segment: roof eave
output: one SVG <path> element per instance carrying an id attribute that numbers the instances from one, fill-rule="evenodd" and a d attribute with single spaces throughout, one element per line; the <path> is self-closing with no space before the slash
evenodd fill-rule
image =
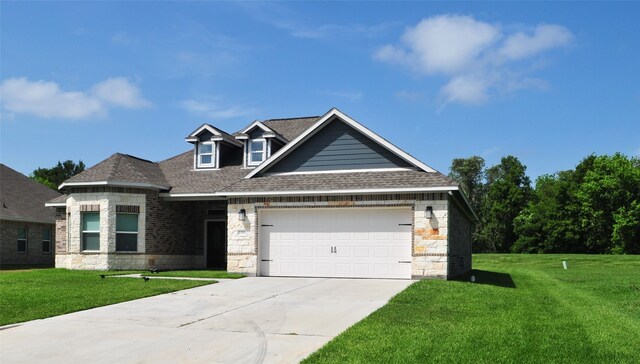
<path id="1" fill-rule="evenodd" d="M 64 188 L 71 187 L 81 187 L 102 186 L 125 187 L 141 188 L 145 188 L 163 190 L 169 190 L 171 186 L 160 185 L 141 182 L 112 181 L 93 181 L 89 182 L 65 182 L 61 184 L 58 188 L 60 190 Z"/>

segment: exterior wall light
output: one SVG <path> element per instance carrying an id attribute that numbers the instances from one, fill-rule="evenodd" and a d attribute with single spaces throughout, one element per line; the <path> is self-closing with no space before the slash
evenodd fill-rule
<path id="1" fill-rule="evenodd" d="M 239 212 L 238 217 L 240 221 L 245 221 L 246 219 L 246 211 L 245 209 L 241 209 Z"/>
<path id="2" fill-rule="evenodd" d="M 426 209 L 425 213 L 426 219 L 431 219 L 433 215 L 433 207 L 431 206 L 427 206 Z"/>

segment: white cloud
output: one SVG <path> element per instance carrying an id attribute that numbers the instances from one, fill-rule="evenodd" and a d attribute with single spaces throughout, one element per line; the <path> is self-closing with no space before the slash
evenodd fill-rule
<path id="1" fill-rule="evenodd" d="M 208 97 L 201 99 L 188 99 L 180 102 L 180 106 L 186 110 L 196 115 L 212 119 L 226 119 L 250 115 L 256 113 L 255 109 L 242 106 L 231 106 L 229 107 L 223 106 L 217 97 Z"/>
<path id="2" fill-rule="evenodd" d="M 500 25 L 479 21 L 469 16 L 442 15 L 423 19 L 416 26 L 407 28 L 401 38 L 399 45 L 383 45 L 373 55 L 374 59 L 402 65 L 422 74 L 432 75 L 437 74 L 446 76 L 449 81 L 440 89 L 440 101 L 444 104 L 454 102 L 466 104 L 481 104 L 489 100 L 493 91 L 511 92 L 524 88 L 547 88 L 547 82 L 527 76 L 533 68 L 522 70 L 513 70 L 519 66 L 516 62 L 534 58 L 552 49 L 566 46 L 572 41 L 573 37 L 570 31 L 559 25 L 540 24 L 529 32 L 523 31 L 507 34 Z"/>
<path id="3" fill-rule="evenodd" d="M 499 54 L 510 60 L 517 60 L 535 55 L 546 50 L 567 45 L 573 38 L 572 34 L 564 27 L 556 25 L 538 25 L 532 35 L 528 35 L 522 32 L 514 34 L 505 39 L 503 46 L 499 50 Z"/>
<path id="4" fill-rule="evenodd" d="M 492 82 L 490 78 L 483 75 L 460 75 L 452 78 L 441 90 L 441 95 L 447 102 L 458 102 L 466 104 L 480 104 L 485 103 L 488 99 L 488 88 Z"/>
<path id="5" fill-rule="evenodd" d="M 401 39 L 403 46 L 399 47 L 387 45 L 375 54 L 376 58 L 387 61 L 405 63 L 413 66 L 419 71 L 427 73 L 434 73 L 439 72 L 447 74 L 452 74 L 467 68 L 477 59 L 481 52 L 487 49 L 500 35 L 498 27 L 485 23 L 479 22 L 468 16 L 457 16 L 444 15 L 422 20 L 418 25 L 407 29 Z"/>
<path id="6" fill-rule="evenodd" d="M 44 118 L 73 119 L 83 119 L 93 117 L 101 117 L 106 115 L 109 104 L 126 108 L 137 108 L 151 106 L 150 102 L 142 98 L 139 89 L 123 78 L 112 78 L 96 84 L 90 92 L 72 91 L 64 91 L 55 83 L 41 80 L 37 81 L 30 81 L 26 78 L 11 78 L 3 81 L 0 85 L 0 97 L 3 109 L 14 114 L 29 114 Z"/>
<path id="7" fill-rule="evenodd" d="M 110 104 L 127 108 L 143 108 L 151 106 L 151 102 L 143 98 L 139 89 L 134 85 L 129 82 L 126 78 L 120 77 L 116 78 L 111 78 L 94 85 L 91 92 L 98 98 Z"/>

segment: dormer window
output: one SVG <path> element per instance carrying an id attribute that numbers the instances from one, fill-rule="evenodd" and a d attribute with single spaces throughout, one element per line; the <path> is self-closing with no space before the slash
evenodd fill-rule
<path id="1" fill-rule="evenodd" d="M 266 139 L 252 139 L 249 143 L 249 156 L 248 165 L 257 165 L 263 162 L 266 158 Z"/>
<path id="2" fill-rule="evenodd" d="M 198 147 L 197 158 L 198 167 L 203 168 L 215 168 L 215 142 L 202 142 L 198 143 Z"/>

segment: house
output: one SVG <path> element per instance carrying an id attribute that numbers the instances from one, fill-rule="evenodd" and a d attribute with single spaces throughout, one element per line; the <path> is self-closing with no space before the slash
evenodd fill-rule
<path id="1" fill-rule="evenodd" d="M 45 202 L 59 196 L 59 193 L 27 177 L 3 164 L 0 164 L 0 267 L 15 266 L 54 266 L 54 256 L 55 220 L 54 211 L 45 207 Z"/>
<path id="2" fill-rule="evenodd" d="M 337 109 L 332 109 L 322 116 L 256 121 L 232 135 L 209 124 L 202 125 L 184 139 L 192 146 L 187 152 L 157 163 L 118 153 L 64 182 L 60 187 L 66 195 L 49 202 L 46 206 L 56 207 L 57 230 L 66 232 L 57 236 L 56 266 L 73 269 L 144 269 L 211 268 L 262 276 L 349 277 L 401 278 L 424 277 L 451 278 L 471 270 L 471 226 L 475 216 L 464 194 L 452 180 L 398 148 Z"/>

